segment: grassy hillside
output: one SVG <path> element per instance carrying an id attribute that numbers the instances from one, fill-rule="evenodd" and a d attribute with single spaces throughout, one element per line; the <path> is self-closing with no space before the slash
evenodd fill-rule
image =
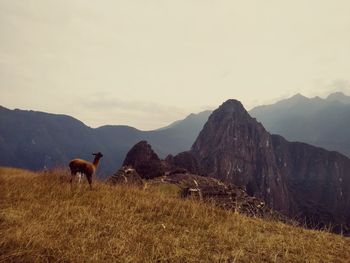
<path id="1" fill-rule="evenodd" d="M 87 184 L 71 189 L 68 184 L 66 172 L 57 170 L 49 173 L 36 173 L 10 168 L 0 168 L 0 262 L 99 262 L 103 261 L 112 262 L 350 262 L 350 240 L 346 238 L 329 233 L 302 229 L 277 222 L 251 218 L 222 210 L 190 200 L 182 200 L 167 194 L 167 190 L 154 188 L 140 189 L 123 186 L 113 187 L 100 182 L 95 183 L 93 191 L 88 190 Z"/>

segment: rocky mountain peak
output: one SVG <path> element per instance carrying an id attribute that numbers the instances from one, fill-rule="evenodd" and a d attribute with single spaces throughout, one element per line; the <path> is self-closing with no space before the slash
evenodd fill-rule
<path id="1" fill-rule="evenodd" d="M 136 163 L 134 162 L 140 162 L 152 160 L 160 160 L 158 156 L 153 150 L 151 146 L 152 145 L 149 145 L 147 141 L 143 140 L 138 143 L 132 147 L 130 151 L 128 153 L 124 161 L 123 166 L 130 165 L 134 166 Z"/>
<path id="2" fill-rule="evenodd" d="M 350 160 L 340 154 L 324 150 L 307 144 L 288 142 L 283 137 L 269 134 L 264 127 L 249 115 L 240 103 L 234 100 L 229 100 L 212 113 L 191 149 L 190 153 L 195 157 L 203 174 L 245 188 L 248 194 L 263 199 L 268 206 L 293 218 L 299 218 L 310 226 L 315 227 L 333 224 L 335 229 L 345 229 L 350 226 L 349 199 L 350 186 L 349 182 Z"/>
<path id="3" fill-rule="evenodd" d="M 240 101 L 234 99 L 230 99 L 226 101 L 216 110 L 215 109 L 216 114 L 221 113 L 233 113 L 248 114 L 247 112 Z"/>
<path id="4" fill-rule="evenodd" d="M 127 154 L 122 166 L 128 166 L 133 167 L 142 178 L 147 178 L 147 179 L 159 176 L 164 173 L 161 161 L 158 156 L 153 150 L 151 146 L 147 141 L 141 141 L 133 146 Z"/>
<path id="5" fill-rule="evenodd" d="M 214 111 L 193 145 L 191 151 L 192 155 L 196 158 L 202 171 L 208 176 L 240 186 L 246 187 L 248 194 L 262 198 L 272 207 L 281 209 L 285 206 L 284 193 L 284 186 L 279 184 L 281 180 L 281 176 L 278 171 L 273 149 L 271 137 L 261 124 L 251 117 L 240 102 L 236 100 L 228 100 Z"/>
<path id="6" fill-rule="evenodd" d="M 242 137 L 242 133 L 248 132 L 251 136 L 253 130 L 257 129 L 260 131 L 257 133 L 262 133 L 266 132 L 263 127 L 252 118 L 250 116 L 243 106 L 238 100 L 230 99 L 225 102 L 216 110 L 211 114 L 207 122 L 204 126 L 199 136 L 191 148 L 195 151 L 199 149 L 202 145 L 206 145 L 209 147 L 220 144 L 224 147 L 229 147 L 237 141 L 237 139 Z"/>

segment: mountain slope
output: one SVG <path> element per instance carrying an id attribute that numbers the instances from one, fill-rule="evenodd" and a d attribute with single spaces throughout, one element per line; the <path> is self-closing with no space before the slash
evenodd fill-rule
<path id="1" fill-rule="evenodd" d="M 235 100 L 228 100 L 213 112 L 192 147 L 191 152 L 198 161 L 203 174 L 241 186 L 246 187 L 248 194 L 256 196 L 262 199 L 272 208 L 292 218 L 303 220 L 310 226 L 321 226 L 332 224 L 336 232 L 342 230 L 350 232 L 350 159 L 336 152 L 332 152 L 303 143 L 292 143 L 277 135 L 270 135 L 263 126 L 250 116 L 241 103 Z"/>
<path id="2" fill-rule="evenodd" d="M 18 110 L 10 110 L 0 106 L 0 165 L 17 167 L 38 170 L 62 165 L 66 165 L 69 160 L 77 156 L 88 160 L 92 159 L 91 152 L 102 151 L 104 155 L 97 173 L 103 176 L 109 176 L 119 168 L 128 150 L 137 142 L 141 140 L 146 140 L 150 142 L 161 157 L 165 157 L 168 153 L 175 154 L 189 149 L 207 119 L 209 113 L 205 112 L 197 114 L 192 114 L 185 119 L 178 122 L 170 127 L 152 131 L 141 131 L 131 127 L 125 126 L 104 126 L 94 129 L 87 126 L 78 120 L 68 116 L 44 113 L 42 112 Z"/>
<path id="3" fill-rule="evenodd" d="M 7 262 L 127 262 L 347 262 L 350 257 L 350 239 L 325 232 L 308 230 L 276 222 L 247 217 L 238 213 L 232 213 L 193 201 L 180 199 L 169 195 L 169 191 L 155 186 L 144 190 L 125 186 L 112 187 L 100 182 L 96 182 L 94 190 L 89 192 L 85 187 L 70 189 L 65 174 L 61 171 L 39 174 L 20 170 L 0 168 L 0 192 L 3 196 L 0 205 L 0 231 L 1 235 L 0 248 L 0 262 Z"/>
<path id="4" fill-rule="evenodd" d="M 2 165 L 12 166 L 35 169 L 41 169 L 45 167 L 52 167 L 68 161 L 72 157 L 78 155 L 82 155 L 87 158 L 91 152 L 100 147 L 98 143 L 95 139 L 93 130 L 77 120 L 68 116 L 62 115 L 56 115 L 31 111 L 11 110 L 0 108 L 0 157 Z"/>
<path id="5" fill-rule="evenodd" d="M 331 150 L 338 151 L 350 157 L 350 97 L 338 92 L 329 95 L 325 100 L 318 97 L 309 99 L 299 94 L 289 99 L 283 100 L 272 105 L 262 106 L 257 107 L 251 110 L 250 114 L 263 124 L 269 132 L 282 135 L 287 139 L 291 141 L 299 141 L 322 147 Z"/>

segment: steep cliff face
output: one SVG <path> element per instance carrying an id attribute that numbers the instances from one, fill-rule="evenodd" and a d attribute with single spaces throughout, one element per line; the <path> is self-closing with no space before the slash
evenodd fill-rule
<path id="1" fill-rule="evenodd" d="M 290 198 L 289 203 L 289 215 L 299 218 L 305 218 L 308 225 L 315 226 L 324 226 L 330 223 L 335 225 L 335 230 L 342 228 L 348 233 L 350 233 L 350 160 L 341 154 L 336 152 L 332 152 L 303 143 L 293 142 L 286 141 L 283 137 L 276 135 L 272 135 L 272 140 L 279 170 L 285 176 L 285 180 L 288 188 Z"/>
<path id="2" fill-rule="evenodd" d="M 240 102 L 232 99 L 222 104 L 210 117 L 191 149 L 191 154 L 196 158 L 203 173 L 209 176 L 240 186 L 246 187 L 248 194 L 262 198 L 271 207 L 291 217 L 303 218 L 310 224 L 319 224 L 324 225 L 330 223 L 341 225 L 350 225 L 350 160 L 343 155 L 300 143 L 291 143 L 279 136 L 269 134 L 260 123 L 251 118 Z"/>
<path id="3" fill-rule="evenodd" d="M 198 161 L 202 171 L 208 176 L 232 183 L 238 186 L 245 186 L 248 193 L 264 199 L 270 207 L 280 210 L 288 209 L 287 191 L 280 172 L 277 165 L 270 135 L 259 122 L 258 124 L 255 119 L 251 118 L 240 102 L 235 100 L 230 100 L 222 104 L 220 108 L 214 111 L 193 145 L 191 152 Z"/>

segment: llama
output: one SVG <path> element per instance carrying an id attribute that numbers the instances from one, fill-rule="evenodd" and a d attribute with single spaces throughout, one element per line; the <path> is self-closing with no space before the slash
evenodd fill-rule
<path id="1" fill-rule="evenodd" d="M 80 183 L 82 177 L 84 173 L 86 177 L 90 186 L 90 189 L 92 189 L 92 177 L 95 172 L 100 160 L 103 156 L 104 155 L 100 152 L 97 153 L 92 153 L 95 157 L 93 162 L 92 163 L 81 159 L 74 159 L 70 161 L 69 166 L 71 173 L 70 183 L 72 184 L 73 178 L 76 175 L 78 175 Z"/>

